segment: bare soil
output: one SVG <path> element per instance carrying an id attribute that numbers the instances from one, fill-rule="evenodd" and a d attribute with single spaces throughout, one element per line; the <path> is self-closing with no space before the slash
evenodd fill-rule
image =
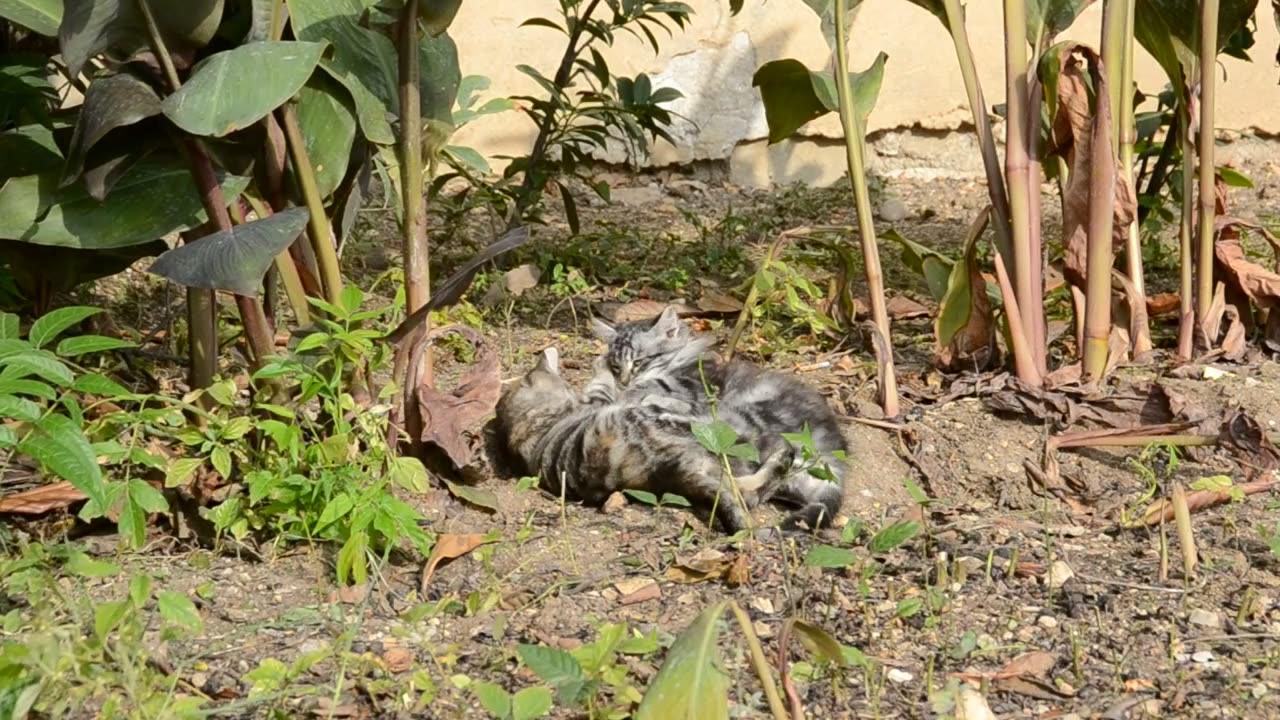
<path id="1" fill-rule="evenodd" d="M 996 673 L 1027 651 L 1049 652 L 1053 665 L 1038 681 L 984 683 L 990 706 L 1000 718 L 1105 717 L 1280 718 L 1280 564 L 1258 531 L 1275 527 L 1277 498 L 1270 492 L 1199 511 L 1192 517 L 1200 564 L 1194 579 L 1183 579 L 1178 540 L 1168 527 L 1169 577 L 1161 581 L 1161 528 L 1121 529 L 1120 513 L 1140 511 L 1151 488 L 1144 468 L 1185 484 L 1222 473 L 1239 482 L 1247 469 L 1210 450 L 1166 473 L 1138 447 L 1058 452 L 1061 474 L 1092 490 L 1050 494 L 1030 478 L 1024 465 L 1042 466 L 1045 439 L 1062 428 L 992 412 L 981 395 L 942 404 L 930 402 L 952 380 L 931 372 L 930 320 L 913 318 L 895 324 L 899 369 L 907 399 L 895 429 L 877 425 L 873 361 L 863 342 L 818 339 L 783 318 L 780 340 L 749 329 L 742 354 L 812 382 L 845 416 L 855 469 L 840 523 L 864 522 L 868 533 L 918 512 L 905 483 L 910 478 L 930 495 L 924 534 L 882 557 L 877 575 L 808 566 L 803 559 L 817 543 L 848 547 L 839 528 L 757 547 L 749 557 L 750 583 L 731 587 L 724 579 L 684 584 L 667 579 L 667 570 L 713 550 L 731 558 L 741 551 L 684 509 L 631 503 L 608 511 L 560 501 L 495 474 L 481 484 L 500 499 L 495 514 L 461 503 L 442 488 L 416 499 L 437 534 L 493 533 L 497 542 L 439 567 L 421 596 L 422 558 L 397 559 L 363 599 L 336 592 L 328 549 L 264 550 L 261 561 L 158 541 L 126 566 L 155 574 L 159 587 L 191 593 L 211 581 L 204 636 L 169 647 L 167 662 L 204 693 L 233 704 L 247 693 L 245 675 L 267 657 L 287 662 L 330 644 L 350 652 L 305 672 L 279 706 L 284 717 L 486 717 L 466 681 L 490 681 L 513 691 L 539 683 L 518 661 L 517 642 L 571 649 L 594 639 L 604 624 L 621 622 L 643 633 L 656 630 L 664 649 L 647 656 L 623 656 L 629 684 L 643 692 L 664 659 L 666 646 L 709 604 L 732 597 L 749 613 L 772 661 L 787 618 L 804 618 L 873 660 L 871 667 L 823 668 L 796 638 L 788 644 L 795 688 L 807 718 L 939 717 L 929 698 L 957 673 Z M 567 228 L 557 203 L 534 245 L 505 262 L 506 269 L 528 261 L 546 270 L 538 287 L 486 309 L 482 329 L 502 342 L 504 379 L 524 373 L 534 352 L 554 343 L 580 379 L 599 348 L 583 322 L 593 303 L 683 297 L 694 303 L 710 290 L 736 296 L 776 232 L 804 225 L 854 224 L 845 189 L 752 191 L 661 173 L 613 178 L 615 205 L 603 207 L 578 197 L 586 239 L 564 244 Z M 884 180 L 877 197 L 899 197 L 908 217 L 877 224 L 952 255 L 986 197 L 982 183 L 950 180 L 923 183 Z M 1280 417 L 1280 367 L 1268 360 L 1248 366 L 1220 366 L 1229 373 L 1218 380 L 1173 378 L 1160 366 L 1121 369 L 1121 380 L 1160 379 L 1209 413 L 1240 408 L 1273 432 Z M 722 642 L 735 717 L 768 717 L 768 710 L 735 625 L 728 625 Z M 395 255 L 393 218 L 370 210 L 346 255 L 371 278 Z M 452 226 L 437 217 L 437 278 L 488 239 L 488 220 L 478 211 Z M 1269 220 L 1267 201 L 1280 185 L 1275 167 L 1250 166 L 1256 189 L 1231 191 L 1239 214 Z M 884 261 L 892 291 L 931 306 L 922 281 L 899 263 L 896 245 L 884 243 Z M 554 264 L 578 270 L 589 287 L 556 294 Z M 787 256 L 822 282 L 822 254 L 799 250 Z M 498 269 L 482 277 L 470 296 L 476 303 L 501 276 Z M 425 709 L 405 709 L 430 685 L 435 696 Z M 724 338 L 732 317 L 698 325 Z M 229 716 L 261 716 L 264 711 L 231 704 Z M 421 604 L 449 598 L 458 602 L 431 614 Z M 556 706 L 552 717 L 582 717 L 584 712 Z M 104 580 L 102 595 L 120 595 L 124 587 Z M 1055 217 L 1046 211 L 1046 237 L 1055 235 Z M 866 559 L 865 536 L 853 545 Z M 456 369 L 446 356 L 442 376 Z"/>

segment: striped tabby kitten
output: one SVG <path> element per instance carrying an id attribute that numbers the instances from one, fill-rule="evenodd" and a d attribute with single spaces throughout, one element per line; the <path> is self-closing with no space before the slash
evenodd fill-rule
<path id="1" fill-rule="evenodd" d="M 736 478 L 746 509 L 738 507 L 719 458 L 700 446 L 690 428 L 699 418 L 640 404 L 626 405 L 613 403 L 615 389 L 612 375 L 598 361 L 597 372 L 581 397 L 560 375 L 557 350 L 550 348 L 543 352 L 535 368 L 503 392 L 496 409 L 496 431 L 517 472 L 540 476 L 543 487 L 556 494 L 598 505 L 616 490 L 641 489 L 659 494 L 669 492 L 684 496 L 693 502 L 717 507 L 717 515 L 731 534 L 747 528 L 747 512 L 772 494 L 794 462 L 789 446 L 774 453 L 755 472 Z"/>
<path id="2" fill-rule="evenodd" d="M 774 498 L 799 507 L 783 524 L 791 530 L 803 525 L 813 529 L 830 524 L 842 504 L 847 468 L 847 443 L 833 410 L 816 390 L 796 378 L 765 370 L 739 359 L 725 364 L 708 351 L 712 340 L 696 336 L 679 319 L 674 307 L 667 308 L 657 319 L 628 322 L 615 327 L 593 318 L 593 332 L 608 344 L 603 361 L 620 387 L 621 401 L 692 415 L 711 415 L 707 387 L 716 395 L 716 416 L 757 447 L 762 458 L 782 447 L 794 446 L 796 461 L 803 459 L 799 441 L 783 438 L 783 433 L 801 433 L 808 426 L 812 443 L 812 456 L 806 467 L 793 467 Z"/>

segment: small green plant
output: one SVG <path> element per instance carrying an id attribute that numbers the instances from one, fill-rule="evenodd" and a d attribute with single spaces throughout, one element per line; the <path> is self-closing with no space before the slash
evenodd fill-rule
<path id="1" fill-rule="evenodd" d="M 676 494 L 668 493 L 664 493 L 659 497 L 653 493 L 641 490 L 628 489 L 624 490 L 624 494 L 638 502 L 656 508 L 660 508 L 664 506 L 681 507 L 691 507 L 691 503 L 684 497 Z"/>
<path id="2" fill-rule="evenodd" d="M 1257 529 L 1260 537 L 1267 544 L 1268 548 L 1274 559 L 1280 560 L 1280 520 L 1277 520 L 1273 526 L 1269 528 L 1265 525 L 1259 525 Z"/>
<path id="3" fill-rule="evenodd" d="M 116 576 L 123 572 L 117 565 L 89 558 L 82 549 L 69 545 L 25 544 L 15 556 L 0 561 L 0 595 L 18 603 L 0 620 L 0 717 L 70 717 L 92 709 L 93 716 L 110 720 L 144 717 L 166 720 L 186 720 L 204 717 L 205 698 L 188 695 L 176 688 L 173 679 L 158 670 L 150 661 L 159 645 L 203 633 L 202 621 L 191 599 L 173 591 L 154 591 L 151 578 L 142 574 L 129 579 L 127 591 L 122 598 L 95 603 L 85 588 L 85 580 Z M 144 641 L 144 634 L 154 633 L 154 640 Z"/>
<path id="4" fill-rule="evenodd" d="M 517 648 L 521 661 L 543 681 L 554 689 L 556 701 L 561 707 L 586 709 L 589 717 L 620 718 L 629 717 L 631 710 L 642 698 L 640 691 L 632 684 L 629 667 L 621 656 L 644 657 L 654 653 L 660 648 L 656 632 L 643 634 L 622 624 L 607 624 L 600 628 L 596 640 L 570 652 L 539 645 L 521 644 Z"/>
<path id="5" fill-rule="evenodd" d="M 297 384 L 299 407 L 289 409 L 260 398 L 251 408 L 259 418 L 253 447 L 225 453 L 236 458 L 248 493 L 233 496 L 208 512 L 217 530 L 239 537 L 266 530 L 286 541 L 329 542 L 339 545 L 335 570 L 339 583 L 365 583 L 370 568 L 405 542 L 425 555 L 431 550 L 434 538 L 421 527 L 422 515 L 390 491 L 396 487 L 412 493 L 427 490 L 427 472 L 418 459 L 398 456 L 388 444 L 389 406 L 384 403 L 390 389 L 377 393 L 376 404 L 362 407 L 353 395 L 353 383 L 369 382 L 389 361 L 387 348 L 374 342 L 382 333 L 363 325 L 384 315 L 388 309 L 360 310 L 364 297 L 357 286 L 346 287 L 337 306 L 312 298 L 312 302 L 329 316 L 317 320 L 319 330 L 305 337 L 290 356 L 275 358 L 255 374 L 255 380 Z M 226 438 L 226 431 L 204 429 L 200 435 Z M 189 433 L 191 440 L 201 440 L 201 448 L 213 441 Z"/>

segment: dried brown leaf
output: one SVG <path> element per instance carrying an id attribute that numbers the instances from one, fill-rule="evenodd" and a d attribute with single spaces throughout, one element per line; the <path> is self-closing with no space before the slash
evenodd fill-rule
<path id="1" fill-rule="evenodd" d="M 456 469 L 461 470 L 470 466 L 482 441 L 479 429 L 482 421 L 493 412 L 500 395 L 500 378 L 497 353 L 493 343 L 471 328 L 454 325 L 432 330 L 423 341 L 429 343 L 446 334 L 460 335 L 472 343 L 476 350 L 476 361 L 462 376 L 451 391 L 443 392 L 425 383 L 417 385 L 416 395 L 422 423 L 421 440 L 442 450 Z"/>
<path id="2" fill-rule="evenodd" d="M 55 510 L 64 509 L 79 501 L 87 499 L 85 495 L 67 482 L 59 482 L 8 495 L 0 498 L 0 513 L 38 515 Z"/>
<path id="3" fill-rule="evenodd" d="M 614 324 L 643 320 L 649 320 L 657 317 L 668 307 L 672 306 L 676 308 L 677 315 L 682 318 L 697 316 L 704 313 L 697 308 L 681 302 L 663 302 L 647 299 L 639 299 L 625 304 L 608 302 L 597 303 L 593 306 L 596 312 L 607 321 Z"/>
<path id="4" fill-rule="evenodd" d="M 891 319 L 898 320 L 927 317 L 931 314 L 928 308 L 916 301 L 901 295 L 895 295 L 887 300 L 886 305 L 887 314 Z"/>
<path id="5" fill-rule="evenodd" d="M 723 292 L 708 288 L 704 289 L 696 304 L 699 311 L 714 314 L 728 314 L 740 312 L 743 308 L 743 302 Z"/>
<path id="6" fill-rule="evenodd" d="M 486 534 L 443 534 L 438 537 L 430 557 L 425 565 L 421 585 L 421 594 L 425 595 L 426 588 L 436 568 L 440 562 L 463 556 L 486 543 Z"/>

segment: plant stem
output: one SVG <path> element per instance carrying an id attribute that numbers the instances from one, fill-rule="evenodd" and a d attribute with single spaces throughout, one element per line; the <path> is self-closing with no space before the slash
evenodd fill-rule
<path id="1" fill-rule="evenodd" d="M 1006 177 L 1008 185 L 1012 235 L 1011 240 L 1014 272 L 1012 282 L 1020 309 L 1019 318 L 1025 339 L 1030 343 L 1034 326 L 1034 308 L 1042 307 L 1042 298 L 1034 293 L 1032 267 L 1033 262 L 1030 229 L 1028 138 L 1028 57 L 1024 0 L 1004 0 L 1007 113 L 1006 146 Z M 1034 362 L 1035 352 L 1027 357 Z M 1010 312 L 1009 317 L 1011 324 L 1014 318 Z"/>
<path id="2" fill-rule="evenodd" d="M 331 228 L 316 181 L 313 167 L 306 149 L 304 137 L 299 124 L 295 105 L 291 101 L 282 108 L 283 125 L 293 164 L 294 174 L 309 212 L 309 230 L 312 248 L 318 265 L 325 300 L 333 304 L 337 304 L 342 288 L 342 280 Z"/>
<path id="3" fill-rule="evenodd" d="M 1179 330 L 1177 356 L 1184 361 L 1190 361 L 1194 350 L 1194 296 L 1192 226 L 1194 220 L 1195 188 L 1195 179 L 1191 170 L 1195 165 L 1196 154 L 1190 131 L 1190 114 L 1189 101 L 1184 98 L 1178 104 L 1178 125 L 1179 141 L 1182 147 L 1182 197 L 1179 232 L 1180 286 Z"/>
<path id="4" fill-rule="evenodd" d="M 899 400 L 896 385 L 891 338 L 880 262 L 865 171 L 863 121 L 856 110 L 849 76 L 847 50 L 848 0 L 835 0 L 836 47 L 835 79 L 847 155 L 848 173 L 855 197 L 872 317 L 884 348 L 883 356 L 880 360 L 880 400 L 886 417 L 891 418 L 899 415 Z"/>
<path id="5" fill-rule="evenodd" d="M 422 124 L 420 97 L 420 65 L 418 57 L 418 27 L 417 23 L 419 0 L 406 0 L 400 14 L 398 25 L 400 128 L 400 163 L 402 199 L 402 252 L 406 293 L 406 312 L 411 313 L 423 306 L 429 298 L 429 275 L 425 201 L 423 195 Z"/>
<path id="6" fill-rule="evenodd" d="M 964 12 L 959 0 L 943 0 L 948 25 L 952 38 L 976 129 L 990 196 L 992 201 L 996 242 L 1002 254 L 1011 263 L 1014 256 L 1012 251 L 1009 200 L 984 97 L 965 24 Z M 1010 265 L 1007 269 L 1012 273 L 1014 268 Z"/>
<path id="7" fill-rule="evenodd" d="M 1196 319 L 1201 326 L 1205 326 L 1213 295 L 1213 276 L 1215 201 L 1215 101 L 1216 97 L 1215 82 L 1219 0 L 1202 0 L 1200 24 L 1200 121 L 1198 150 L 1199 170 L 1199 248 L 1197 278 Z M 1215 342 L 1217 338 L 1208 338 L 1209 343 Z M 1190 165 L 1183 164 L 1189 174 Z"/>
<path id="8" fill-rule="evenodd" d="M 1044 256 L 1042 242 L 1042 201 L 1040 189 L 1042 174 L 1042 165 L 1039 155 L 1039 141 L 1041 126 L 1041 114 L 1039 110 L 1043 101 L 1043 86 L 1034 75 L 1030 80 L 1030 108 L 1027 141 L 1030 151 L 1028 159 L 1027 186 L 1029 264 L 1031 296 L 1038 298 L 1044 297 Z M 1043 303 L 1032 303 L 1031 307 L 1023 314 L 1030 317 L 1030 325 L 1024 329 L 1028 334 L 1029 349 L 1041 375 L 1048 374 L 1047 355 L 1047 330 Z M 1035 67 L 1037 63 L 1033 62 L 1028 67 Z"/>
<path id="9" fill-rule="evenodd" d="M 1082 350 L 1084 379 L 1101 380 L 1107 365 L 1111 327 L 1111 273 L 1114 262 L 1113 236 L 1116 165 L 1111 143 L 1107 138 L 1111 126 L 1109 93 L 1101 91 L 1106 79 L 1098 70 L 1095 59 L 1090 56 L 1090 72 L 1098 89 L 1095 114 L 1091 121 L 1089 204 L 1089 213 L 1087 231 L 1086 294 L 1084 328 L 1084 344 Z"/>
<path id="10" fill-rule="evenodd" d="M 1043 378 L 1038 369 L 1028 343 L 1022 324 L 1018 319 L 1018 301 L 1007 273 L 1006 266 L 996 248 L 994 261 L 997 280 L 1002 292 L 1010 333 L 1010 342 L 1015 359 L 1016 376 L 1023 382 L 1035 387 L 1043 386 Z"/>
<path id="11" fill-rule="evenodd" d="M 739 624 L 747 643 L 752 663 L 761 681 L 772 714 L 776 720 L 788 720 L 789 716 L 774 681 L 771 668 L 755 633 L 748 615 L 736 602 L 729 600 L 729 606 L 733 612 Z M 840 4 L 846 0 L 835 0 Z"/>

